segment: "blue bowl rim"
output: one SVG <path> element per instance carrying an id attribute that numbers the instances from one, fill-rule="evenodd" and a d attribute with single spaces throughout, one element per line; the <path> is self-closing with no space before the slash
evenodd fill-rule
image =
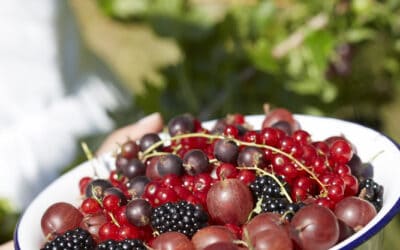
<path id="1" fill-rule="evenodd" d="M 366 241 L 371 238 L 386 226 L 400 211 L 400 198 L 399 198 L 392 208 L 389 211 L 380 221 L 367 231 L 359 237 L 345 245 L 343 249 L 353 249 L 359 246 Z M 15 228 L 13 236 L 14 244 L 14 249 L 17 250 L 21 250 L 18 240 L 18 233 L 19 223 L 22 218 L 25 214 L 22 214 Z M 400 144 L 395 141 L 391 138 L 383 134 L 386 137 L 394 144 L 395 144 L 398 150 L 400 151 Z"/>

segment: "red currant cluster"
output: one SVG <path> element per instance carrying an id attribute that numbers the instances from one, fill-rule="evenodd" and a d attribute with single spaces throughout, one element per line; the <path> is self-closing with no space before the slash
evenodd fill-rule
<path id="1" fill-rule="evenodd" d="M 302 249 L 323 249 L 328 248 L 352 234 L 376 215 L 376 209 L 370 202 L 356 197 L 359 193 L 359 182 L 371 176 L 355 175 L 356 149 L 344 136 L 332 136 L 323 141 L 312 141 L 311 135 L 301 128 L 290 112 L 283 109 L 277 109 L 267 114 L 260 130 L 255 130 L 247 124 L 244 116 L 240 114 L 229 115 L 217 122 L 211 130 L 204 128 L 198 120 L 187 114 L 175 117 L 168 124 L 169 138 L 163 139 L 157 134 L 147 134 L 137 141 L 129 140 L 120 146 L 115 158 L 115 168 L 106 179 L 83 177 L 78 184 L 84 198 L 78 211 L 83 215 L 77 226 L 89 231 L 97 242 L 110 240 L 140 239 L 150 246 L 164 246 L 178 240 L 188 243 L 181 249 L 217 249 L 208 247 L 232 247 L 228 249 L 275 249 L 280 246 L 284 249 L 294 249 L 293 244 Z M 348 208 L 356 212 L 363 208 L 364 218 L 346 218 Z M 59 226 L 60 230 L 42 229 L 46 236 L 57 234 L 72 229 Z M 51 224 L 51 216 L 46 212 L 42 219 L 42 224 Z M 333 228 L 322 236 L 317 233 L 327 226 Z M 306 220 L 313 222 L 315 227 L 303 228 Z M 275 237 L 264 236 L 268 230 L 273 230 Z M 215 241 L 206 240 L 213 234 L 217 235 Z M 339 228 L 339 219 L 344 222 Z M 364 186 L 371 187 L 370 181 Z M 173 236 L 165 237 L 168 232 Z M 288 234 L 287 225 L 291 228 Z M 369 197 L 375 197 L 373 192 Z"/>

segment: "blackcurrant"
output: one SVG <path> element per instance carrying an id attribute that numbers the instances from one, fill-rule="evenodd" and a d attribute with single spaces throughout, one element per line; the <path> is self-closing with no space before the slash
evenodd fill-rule
<path id="1" fill-rule="evenodd" d="M 239 150 L 239 148 L 234 141 L 223 139 L 225 140 L 220 140 L 215 143 L 214 148 L 214 157 L 220 161 L 234 164 L 236 162 Z"/>
<path id="2" fill-rule="evenodd" d="M 161 139 L 158 134 L 154 133 L 149 133 L 147 134 L 146 134 L 140 139 L 139 144 L 141 151 L 144 151 L 154 144 L 161 140 Z M 161 149 L 161 145 L 160 147 L 157 147 L 156 150 L 157 150 Z"/>
<path id="3" fill-rule="evenodd" d="M 168 124 L 168 130 L 170 135 L 173 136 L 180 134 L 190 133 L 194 132 L 195 128 L 194 123 L 194 119 L 192 115 L 188 114 L 184 114 L 175 117 L 170 120 Z"/>
<path id="4" fill-rule="evenodd" d="M 179 176 L 183 175 L 184 171 L 182 159 L 178 156 L 174 154 L 167 154 L 169 155 L 164 155 L 158 158 L 158 160 L 156 164 L 156 167 L 160 175 L 160 176 L 164 176 L 168 174 L 174 174 Z"/>
<path id="5" fill-rule="evenodd" d="M 133 198 L 141 197 L 144 192 L 146 186 L 150 181 L 148 177 L 144 176 L 138 176 L 134 178 L 125 183 L 125 186 L 130 194 L 132 195 L 132 199 Z"/>
<path id="6" fill-rule="evenodd" d="M 238 166 L 245 167 L 254 167 L 256 166 L 260 168 L 263 168 L 267 166 L 267 162 L 264 155 L 263 151 L 259 148 L 255 147 L 247 146 L 241 150 L 238 155 L 237 162 Z"/>
<path id="7" fill-rule="evenodd" d="M 197 149 L 194 149 L 189 151 L 184 155 L 183 160 L 183 165 L 186 171 L 189 175 L 196 175 L 200 173 L 206 172 L 210 169 L 209 160 L 206 154 L 201 150 Z"/>

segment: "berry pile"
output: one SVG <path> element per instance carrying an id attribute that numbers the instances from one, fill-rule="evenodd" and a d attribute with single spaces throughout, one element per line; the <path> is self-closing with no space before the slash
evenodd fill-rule
<path id="1" fill-rule="evenodd" d="M 183 249 L 266 249 L 265 244 L 284 249 L 327 249 L 366 225 L 382 206 L 383 188 L 371 178 L 361 178 L 354 162 L 359 159 L 354 145 L 343 136 L 332 136 L 322 141 L 313 141 L 310 134 L 302 129 L 291 113 L 284 109 L 276 109 L 267 113 L 261 127 L 256 129 L 250 126 L 242 114 L 229 115 L 217 121 L 214 127 L 208 131 L 194 116 L 186 114 L 174 117 L 168 124 L 169 138 L 163 139 L 156 133 L 145 134 L 139 141 L 128 140 L 119 147 L 115 155 L 115 169 L 104 179 L 95 176 L 82 178 L 78 183 L 83 199 L 78 208 L 66 203 L 54 203 L 42 216 L 42 229 L 50 249 L 60 249 L 75 238 L 82 239 L 75 244 L 88 244 L 78 249 L 167 249 L 178 244 Z M 356 216 L 362 210 L 364 217 Z M 304 222 L 312 226 L 304 228 Z M 76 229 L 72 236 L 67 236 Z"/>

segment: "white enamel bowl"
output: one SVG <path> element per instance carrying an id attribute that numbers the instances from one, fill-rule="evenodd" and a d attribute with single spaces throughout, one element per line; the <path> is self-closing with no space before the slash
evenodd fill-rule
<path id="1" fill-rule="evenodd" d="M 313 140 L 321 140 L 333 135 L 343 135 L 351 141 L 356 146 L 358 154 L 364 162 L 369 160 L 380 152 L 379 156 L 374 159 L 372 163 L 374 167 L 374 180 L 383 185 L 385 190 L 383 206 L 381 210 L 377 215 L 369 224 L 352 236 L 331 249 L 353 249 L 361 245 L 368 240 L 373 236 L 379 233 L 383 228 L 400 210 L 400 188 L 399 184 L 400 168 L 398 165 L 400 161 L 400 152 L 398 146 L 384 135 L 368 128 L 352 123 L 330 118 L 325 118 L 301 115 L 296 115 L 296 119 L 300 122 L 301 127 L 311 133 Z M 80 201 L 78 183 L 79 179 L 84 176 L 93 175 L 93 166 L 94 164 L 100 175 L 106 177 L 108 169 L 113 168 L 113 160 L 111 156 L 105 155 L 100 158 L 96 161 L 86 162 L 73 169 L 56 180 L 38 195 L 24 212 L 20 219 L 15 231 L 14 238 L 15 249 L 29 250 L 38 249 L 43 241 L 40 224 L 41 216 L 49 205 L 55 202 L 64 201 L 77 205 Z M 260 128 L 264 115 L 247 116 L 247 120 L 256 129 Z M 215 121 L 204 122 L 204 126 L 210 128 Z"/>

